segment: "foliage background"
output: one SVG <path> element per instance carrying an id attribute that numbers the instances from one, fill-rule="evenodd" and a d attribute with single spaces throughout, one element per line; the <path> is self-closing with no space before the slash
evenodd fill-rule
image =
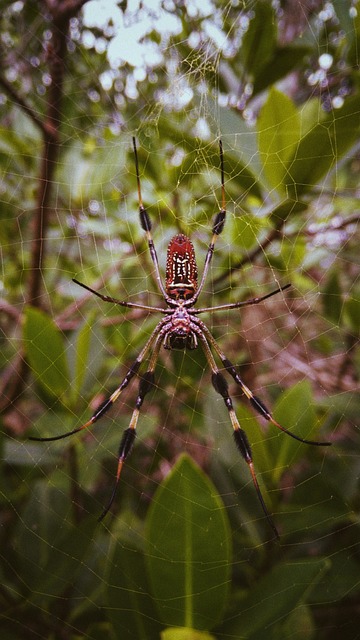
<path id="1" fill-rule="evenodd" d="M 117 638 L 332 638 L 339 627 L 345 640 L 358 638 L 359 600 L 359 316 L 358 195 L 360 107 L 359 64 L 360 21 L 356 2 L 246 2 L 105 4 L 95 7 L 96 23 L 86 11 L 95 3 L 79 0 L 1 3 L 1 238 L 2 418 L 1 465 L 1 630 L 3 638 Z M 160 305 L 145 239 L 138 223 L 138 207 L 131 137 L 138 139 L 143 196 L 153 222 L 154 235 L 162 269 L 170 237 L 179 230 L 192 236 L 201 268 L 220 195 L 218 136 L 224 143 L 228 217 L 200 305 L 247 299 L 291 281 L 291 290 L 243 313 L 209 315 L 207 322 L 226 353 L 237 363 L 245 382 L 273 408 L 276 419 L 299 434 L 331 439 L 332 449 L 309 448 L 261 426 L 232 385 L 237 414 L 250 439 L 261 486 L 282 537 L 279 544 L 273 541 L 243 464 L 233 446 L 227 411 L 212 389 L 203 356 L 200 352 L 164 354 L 157 370 L 157 390 L 146 399 L 137 445 L 124 470 L 113 516 L 100 525 L 95 521 L 110 493 L 121 431 L 128 425 L 137 390 L 134 383 L 117 407 L 91 433 L 58 443 L 29 443 L 27 435 L 56 435 L 83 423 L 119 382 L 154 326 L 154 318 L 101 304 L 72 283 L 73 276 L 116 297 Z M 120 45 L 123 59 L 116 60 Z"/>

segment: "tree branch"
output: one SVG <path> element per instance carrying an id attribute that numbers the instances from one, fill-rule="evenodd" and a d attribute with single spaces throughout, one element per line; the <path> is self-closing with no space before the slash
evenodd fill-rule
<path id="1" fill-rule="evenodd" d="M 51 81 L 48 93 L 46 116 L 42 122 L 32 108 L 14 92 L 13 88 L 2 78 L 1 83 L 14 100 L 31 118 L 43 133 L 43 145 L 38 180 L 38 189 L 35 208 L 32 215 L 32 234 L 30 271 L 25 293 L 25 302 L 37 307 L 41 306 L 42 285 L 43 281 L 42 274 L 46 249 L 46 242 L 53 187 L 53 179 L 59 152 L 60 129 L 62 120 L 61 106 L 63 95 L 64 73 L 64 63 L 67 52 L 67 39 L 70 19 L 80 10 L 87 0 L 44 0 L 45 5 L 51 16 L 52 22 L 50 26 L 52 33 L 52 38 L 48 45 L 47 54 L 49 73 Z M 3 384 L 2 409 L 8 408 L 21 393 L 25 385 L 29 369 L 23 353 L 19 352 L 17 357 L 7 370 L 8 374 Z"/>

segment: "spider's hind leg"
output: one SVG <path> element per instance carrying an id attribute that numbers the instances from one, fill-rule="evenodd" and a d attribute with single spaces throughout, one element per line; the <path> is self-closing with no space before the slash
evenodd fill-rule
<path id="1" fill-rule="evenodd" d="M 149 370 L 140 378 L 139 390 L 135 405 L 129 426 L 124 432 L 120 444 L 118 455 L 117 469 L 115 482 L 110 499 L 107 505 L 103 510 L 98 520 L 100 522 L 103 520 L 109 511 L 114 501 L 119 483 L 122 469 L 126 459 L 131 452 L 136 438 L 136 429 L 141 406 L 147 393 L 150 391 L 154 384 L 154 372 Z"/>
<path id="2" fill-rule="evenodd" d="M 212 372 L 212 383 L 215 391 L 221 395 L 228 410 L 230 419 L 233 427 L 235 443 L 241 455 L 247 464 L 250 471 L 253 483 L 260 503 L 266 518 L 277 540 L 279 535 L 271 516 L 267 508 L 259 486 L 253 462 L 251 448 L 245 431 L 241 428 L 233 406 L 231 398 L 228 391 L 228 384 L 225 378 L 218 368 L 215 361 L 206 338 L 201 329 L 196 332 L 203 348 L 205 355 Z"/>
<path id="3" fill-rule="evenodd" d="M 140 378 L 139 390 L 135 405 L 129 426 L 124 432 L 120 444 L 118 455 L 117 469 L 114 486 L 108 503 L 99 517 L 99 523 L 103 520 L 109 511 L 114 501 L 119 483 L 122 469 L 126 459 L 131 452 L 136 438 L 136 429 L 141 407 L 145 397 L 150 390 L 154 388 L 154 370 L 158 357 L 160 348 L 163 341 L 164 331 L 160 331 L 156 338 L 148 369 Z"/>
<path id="4" fill-rule="evenodd" d="M 329 446 L 333 443 L 326 441 L 320 441 L 304 439 L 290 431 L 278 423 L 274 418 L 272 414 L 261 399 L 252 393 L 252 392 L 243 381 L 237 371 L 234 365 L 225 355 L 219 347 L 216 341 L 204 323 L 197 319 L 197 323 L 200 329 L 205 335 L 207 339 L 222 362 L 226 370 L 240 387 L 242 391 L 254 409 L 264 418 L 275 426 L 280 430 L 299 442 L 311 445 L 320 446 Z"/>
<path id="5" fill-rule="evenodd" d="M 250 444 L 245 431 L 241 428 L 233 406 L 232 401 L 228 392 L 228 385 L 226 380 L 220 371 L 217 370 L 212 372 L 212 383 L 214 388 L 223 398 L 229 414 L 234 431 L 234 437 L 236 445 L 241 455 L 247 464 L 249 468 L 257 495 L 267 520 L 277 539 L 279 538 L 279 534 L 275 526 L 271 516 L 267 508 L 258 483 L 254 466 Z"/>
<path id="6" fill-rule="evenodd" d="M 328 441 L 320 441 L 305 439 L 298 436 L 284 427 L 275 420 L 272 414 L 261 399 L 252 393 L 252 392 L 241 379 L 234 366 L 225 356 L 222 360 L 226 369 L 240 387 L 254 409 L 264 418 L 275 426 L 280 430 L 299 442 L 306 444 L 318 446 L 330 446 L 332 443 Z"/>
<path id="7" fill-rule="evenodd" d="M 160 321 L 151 334 L 148 340 L 138 356 L 128 370 L 121 383 L 115 390 L 95 411 L 91 418 L 84 424 L 72 430 L 55 436 L 43 437 L 30 436 L 28 440 L 44 442 L 60 440 L 80 432 L 90 427 L 106 414 L 118 399 L 122 392 L 126 389 L 133 378 L 138 372 L 141 365 L 144 359 L 154 343 L 155 343 L 154 351 L 155 351 L 158 337 L 163 334 L 163 326 L 167 324 L 167 319 L 165 318 Z M 158 354 L 159 349 L 157 349 L 156 354 Z"/>

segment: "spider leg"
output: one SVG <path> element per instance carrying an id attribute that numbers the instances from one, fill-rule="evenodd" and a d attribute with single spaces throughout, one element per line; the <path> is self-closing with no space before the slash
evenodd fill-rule
<path id="1" fill-rule="evenodd" d="M 326 441 L 326 442 L 304 439 L 291 432 L 276 421 L 261 399 L 254 395 L 252 392 L 242 380 L 233 364 L 225 355 L 221 350 L 214 338 L 204 323 L 197 321 L 197 323 L 216 352 L 223 364 L 225 368 L 239 386 L 244 394 L 250 402 L 254 409 L 263 417 L 279 429 L 294 439 L 300 442 L 311 445 L 320 446 L 329 446 L 333 443 Z"/>
<path id="2" fill-rule="evenodd" d="M 150 361 L 148 370 L 140 377 L 139 390 L 135 405 L 129 426 L 124 432 L 119 448 L 117 469 L 114 486 L 109 500 L 107 505 L 102 512 L 98 520 L 100 522 L 104 519 L 113 504 L 117 491 L 123 466 L 127 457 L 131 452 L 135 441 L 137 424 L 141 406 L 147 393 L 154 387 L 154 371 L 163 339 L 163 332 L 160 332 L 156 339 Z"/>
<path id="3" fill-rule="evenodd" d="M 195 294 L 191 300 L 191 304 L 195 304 L 204 286 L 210 264 L 213 256 L 215 244 L 218 237 L 222 232 L 224 227 L 226 216 L 225 186 L 224 169 L 223 147 L 221 139 L 219 141 L 220 167 L 221 175 L 221 207 L 214 219 L 212 231 L 212 237 L 206 255 L 202 277 L 198 288 Z"/>
<path id="4" fill-rule="evenodd" d="M 256 297 L 243 301 L 227 304 L 216 306 L 196 309 L 192 310 L 192 314 L 197 315 L 201 313 L 208 312 L 236 309 L 236 308 L 253 305 L 260 303 L 265 300 L 289 288 L 292 285 L 289 283 L 260 297 Z"/>
<path id="5" fill-rule="evenodd" d="M 89 420 L 79 427 L 59 435 L 47 437 L 40 437 L 30 436 L 29 439 L 35 441 L 46 442 L 60 440 L 75 434 L 91 426 L 101 418 L 113 405 L 117 400 L 122 392 L 129 384 L 132 379 L 137 373 L 146 355 L 152 346 L 161 331 L 162 327 L 166 323 L 168 319 L 164 317 L 154 329 L 147 342 L 138 356 L 127 372 L 121 383 L 110 396 L 97 409 Z"/>
<path id="6" fill-rule="evenodd" d="M 193 328 L 198 336 L 205 354 L 208 363 L 212 372 L 212 383 L 215 391 L 221 395 L 228 410 L 233 429 L 234 437 L 236 445 L 241 455 L 247 464 L 251 474 L 252 479 L 257 495 L 265 516 L 276 538 L 279 539 L 279 534 L 264 501 L 257 478 L 252 457 L 251 447 L 245 432 L 240 426 L 238 419 L 235 412 L 231 398 L 228 391 L 228 385 L 225 378 L 218 368 L 212 354 L 207 340 L 202 330 L 194 327 Z"/>
<path id="7" fill-rule="evenodd" d="M 137 184 L 139 208 L 140 223 L 143 230 L 145 231 L 151 258 L 155 268 L 155 275 L 159 289 L 166 300 L 169 298 L 166 292 L 161 278 L 157 254 L 151 232 L 152 226 L 151 220 L 143 203 L 141 191 L 138 157 L 135 137 L 132 138 L 133 144 Z"/>
<path id="8" fill-rule="evenodd" d="M 126 301 L 122 301 L 118 299 L 102 294 L 83 283 L 74 278 L 73 281 L 74 282 L 88 291 L 100 298 L 101 300 L 129 308 L 133 308 L 145 310 L 151 312 L 157 312 L 166 313 L 169 311 L 166 309 L 145 305 L 138 303 L 134 303 Z"/>

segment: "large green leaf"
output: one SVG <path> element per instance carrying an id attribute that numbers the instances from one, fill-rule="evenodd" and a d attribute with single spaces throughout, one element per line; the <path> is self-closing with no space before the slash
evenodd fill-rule
<path id="1" fill-rule="evenodd" d="M 76 364 L 74 374 L 74 387 L 78 393 L 80 393 L 88 367 L 88 361 L 90 349 L 91 334 L 91 326 L 87 321 L 81 328 L 78 334 L 77 339 L 76 360 Z"/>
<path id="2" fill-rule="evenodd" d="M 309 382 L 305 380 L 284 392 L 281 396 L 274 409 L 274 417 L 281 425 L 300 438 L 309 439 L 316 439 L 316 428 L 317 424 L 312 391 Z M 297 441 L 288 435 L 280 432 L 276 437 L 275 433 L 273 439 L 269 440 L 268 445 L 273 449 L 273 459 L 276 461 L 274 465 L 273 474 L 274 482 L 277 483 L 285 470 L 305 453 L 307 445 Z M 276 427 L 272 427 L 273 432 Z"/>
<path id="3" fill-rule="evenodd" d="M 50 317 L 40 310 L 29 306 L 26 311 L 24 331 L 24 337 L 26 349 L 26 354 L 32 369 L 39 383 L 46 393 L 57 398 L 61 397 L 70 388 L 69 375 L 62 334 Z"/>
<path id="4" fill-rule="evenodd" d="M 297 196 L 312 189 L 320 179 L 326 178 L 328 174 L 334 171 L 340 160 L 351 147 L 358 141 L 360 130 L 360 95 L 355 95 L 346 99 L 345 103 L 340 109 L 334 109 L 328 114 L 320 119 L 301 139 L 292 160 L 288 164 L 288 177 L 287 184 L 290 196 Z"/>
<path id="5" fill-rule="evenodd" d="M 346 43 L 348 48 L 347 57 L 347 61 L 349 65 L 349 68 L 353 68 L 355 73 L 358 68 L 359 58 L 360 36 L 360 12 L 357 10 L 355 15 L 350 16 L 349 10 L 346 4 L 340 0 L 333 3 L 335 4 L 337 15 L 341 12 L 342 23 L 345 23 L 346 27 Z"/>
<path id="6" fill-rule="evenodd" d="M 223 638 L 227 637 L 246 638 L 257 638 L 272 637 L 271 632 L 285 617 L 290 615 L 298 605 L 302 605 L 303 601 L 309 597 L 311 591 L 317 583 L 328 564 L 325 559 L 312 559 L 286 562 L 279 564 L 255 584 L 246 597 L 238 603 L 236 613 L 231 622 L 222 628 Z M 266 628 L 266 636 L 263 634 Z"/>
<path id="7" fill-rule="evenodd" d="M 149 590 L 147 579 L 145 562 L 143 553 L 134 540 L 124 539 L 122 535 L 117 540 L 112 553 L 109 557 L 109 567 L 107 576 L 105 593 L 108 607 L 108 616 L 112 623 L 117 637 L 123 640 L 146 640 L 159 637 L 162 626 L 157 620 L 157 609 Z"/>
<path id="8" fill-rule="evenodd" d="M 161 634 L 161 640 L 215 640 L 215 637 L 207 632 L 202 631 L 198 631 L 194 629 L 181 627 L 173 627 L 164 630 Z"/>
<path id="9" fill-rule="evenodd" d="M 260 0 L 254 5 L 255 13 L 244 36 L 242 44 L 242 56 L 246 73 L 253 77 L 264 67 L 272 57 L 274 48 L 276 44 L 276 34 L 277 30 L 276 23 L 274 19 L 274 11 L 270 3 Z"/>
<path id="10" fill-rule="evenodd" d="M 198 630 L 210 629 L 221 619 L 227 600 L 230 576 L 231 546 L 229 525 L 224 507 L 213 485 L 205 475 L 188 456 L 182 455 L 155 495 L 147 517 L 146 530 L 147 565 L 153 595 L 157 602 L 161 618 L 167 626 L 194 628 Z"/>
<path id="11" fill-rule="evenodd" d="M 97 198 L 102 201 L 104 200 L 104 185 L 110 185 L 112 179 L 121 173 L 125 165 L 126 155 L 124 145 L 110 144 L 103 146 L 99 146 L 94 138 L 89 137 L 84 144 L 75 141 L 68 149 L 67 153 L 63 155 L 61 164 L 58 170 L 59 179 L 63 182 L 64 185 L 69 185 L 69 195 L 71 198 L 72 206 L 83 206 L 83 202 L 93 198 Z M 112 197 L 116 199 L 116 191 L 112 193 Z"/>
<path id="12" fill-rule="evenodd" d="M 95 321 L 95 313 L 92 313 L 87 320 L 72 337 L 68 351 L 69 368 L 72 375 L 71 391 L 72 397 L 72 405 L 77 402 L 81 393 L 87 393 L 98 380 L 98 376 L 99 368 L 102 362 L 105 348 L 105 338 L 100 324 Z"/>
<path id="13" fill-rule="evenodd" d="M 69 519 L 69 513 L 73 509 L 69 497 L 69 477 L 63 474 L 62 489 L 51 486 L 48 480 L 38 482 L 36 486 L 32 488 L 31 498 L 26 505 L 13 536 L 13 544 L 18 564 L 21 568 L 21 577 L 24 588 L 28 590 L 29 594 L 28 598 L 35 604 L 47 608 L 54 602 L 54 598 L 65 592 L 73 585 L 74 577 L 82 569 L 82 562 L 92 542 L 93 533 L 97 524 L 96 519 L 90 518 L 78 525 L 73 525 Z"/>
<path id="14" fill-rule="evenodd" d="M 307 210 L 308 204 L 299 200 L 286 199 L 277 206 L 271 211 L 271 219 L 273 223 L 276 227 L 281 226 L 282 221 L 286 222 L 285 221 L 297 215 L 302 213 Z"/>
<path id="15" fill-rule="evenodd" d="M 254 96 L 279 80 L 284 77 L 302 63 L 305 56 L 311 54 L 312 50 L 310 46 L 289 46 L 275 47 L 275 48 L 271 57 L 267 62 L 259 71 L 254 78 L 253 83 L 253 96 Z"/>
<path id="16" fill-rule="evenodd" d="M 359 328 L 360 308 L 360 297 L 358 293 L 355 298 L 356 292 L 354 292 L 354 297 L 350 297 L 345 300 L 344 307 L 344 315 L 346 320 L 350 326 L 351 330 L 355 335 L 359 335 L 360 326 Z"/>
<path id="17" fill-rule="evenodd" d="M 330 272 L 328 279 L 322 293 L 322 302 L 325 316 L 328 320 L 333 322 L 338 326 L 341 324 L 343 309 L 342 289 L 341 288 L 339 274 L 337 270 Z"/>
<path id="18" fill-rule="evenodd" d="M 359 580 L 360 570 L 360 565 L 358 557 L 355 550 L 352 554 L 347 548 L 333 553 L 331 557 L 331 565 L 328 571 L 322 575 L 322 579 L 318 583 L 312 595 L 311 601 L 318 604 L 320 603 L 339 602 L 350 594 L 359 597 L 360 591 L 360 584 Z"/>
<path id="19" fill-rule="evenodd" d="M 300 120 L 296 107 L 290 99 L 276 89 L 272 89 L 269 93 L 268 98 L 260 112 L 257 125 L 258 131 L 258 144 L 265 175 L 270 186 L 280 191 L 284 191 L 284 179 L 287 173 L 287 168 L 289 160 L 293 155 L 300 138 Z"/>

